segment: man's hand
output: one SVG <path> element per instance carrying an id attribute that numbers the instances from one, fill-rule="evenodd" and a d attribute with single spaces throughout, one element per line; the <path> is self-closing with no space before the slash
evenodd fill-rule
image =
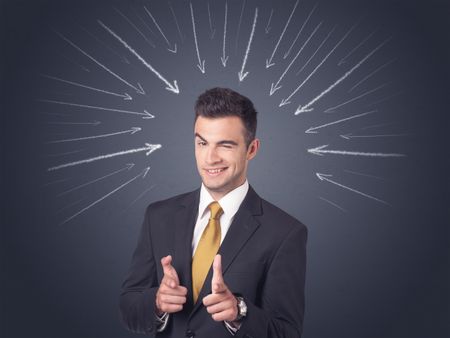
<path id="1" fill-rule="evenodd" d="M 221 257 L 220 255 L 216 255 L 213 264 L 213 273 L 211 289 L 213 293 L 203 298 L 203 303 L 207 310 L 215 321 L 226 321 L 231 322 L 235 320 L 238 314 L 237 305 L 237 299 L 229 289 L 224 282 L 222 274 Z"/>
<path id="2" fill-rule="evenodd" d="M 156 309 L 157 315 L 161 316 L 164 312 L 171 313 L 177 312 L 181 311 L 185 302 L 186 302 L 187 288 L 183 286 L 180 286 L 179 279 L 175 268 L 171 264 L 173 258 L 169 255 L 161 258 L 161 264 L 163 268 L 164 275 L 159 288 L 156 295 Z"/>

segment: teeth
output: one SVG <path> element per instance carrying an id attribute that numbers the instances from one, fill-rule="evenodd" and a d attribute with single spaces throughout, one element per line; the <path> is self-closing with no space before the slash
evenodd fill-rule
<path id="1" fill-rule="evenodd" d="M 218 173 L 224 170 L 222 169 L 211 169 L 207 171 L 210 173 Z"/>

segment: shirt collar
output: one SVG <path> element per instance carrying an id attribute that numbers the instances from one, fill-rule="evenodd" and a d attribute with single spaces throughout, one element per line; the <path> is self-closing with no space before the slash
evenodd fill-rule
<path id="1" fill-rule="evenodd" d="M 228 193 L 219 200 L 218 201 L 224 212 L 224 216 L 231 218 L 237 212 L 247 193 L 249 188 L 249 184 L 246 179 L 245 182 L 241 185 Z M 201 219 L 204 216 L 210 203 L 214 202 L 214 200 L 202 182 L 200 193 L 199 214 Z"/>

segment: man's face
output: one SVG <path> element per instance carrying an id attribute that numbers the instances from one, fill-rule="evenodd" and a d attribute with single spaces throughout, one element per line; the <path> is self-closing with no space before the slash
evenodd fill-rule
<path id="1" fill-rule="evenodd" d="M 214 118 L 207 118 L 200 116 L 196 120 L 194 129 L 195 137 L 195 154 L 198 170 L 204 184 L 215 200 L 218 200 L 229 192 L 245 182 L 248 163 L 256 154 L 259 147 L 259 140 L 254 139 L 247 149 L 245 141 L 245 128 L 243 122 L 239 117 L 233 116 Z"/>

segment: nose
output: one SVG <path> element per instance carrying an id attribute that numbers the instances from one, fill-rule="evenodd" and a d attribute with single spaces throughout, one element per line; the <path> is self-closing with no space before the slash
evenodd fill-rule
<path id="1" fill-rule="evenodd" d="M 206 162 L 208 165 L 215 164 L 221 162 L 221 159 L 216 148 L 214 147 L 210 147 L 207 151 L 206 158 Z"/>

